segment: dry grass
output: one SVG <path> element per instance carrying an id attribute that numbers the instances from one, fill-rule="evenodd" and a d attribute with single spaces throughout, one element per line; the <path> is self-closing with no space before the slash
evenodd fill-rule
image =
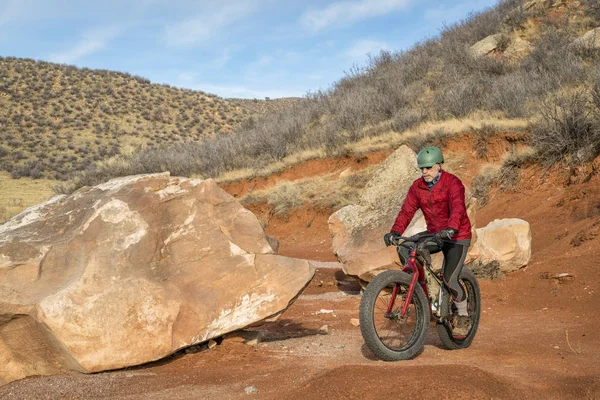
<path id="1" fill-rule="evenodd" d="M 439 36 L 422 42 L 403 52 L 383 52 L 371 58 L 365 66 L 354 68 L 329 88 L 292 101 L 285 107 L 275 107 L 259 118 L 247 118 L 235 124 L 235 105 L 222 103 L 199 92 L 183 91 L 167 99 L 165 90 L 162 103 L 157 106 L 157 120 L 173 125 L 175 129 L 151 133 L 159 136 L 145 148 L 114 163 L 100 166 L 83 156 L 61 158 L 62 172 L 80 167 L 83 159 L 88 166 L 66 190 L 98 183 L 113 177 L 137 173 L 150 173 L 168 170 L 175 175 L 211 177 L 224 181 L 272 173 L 309 157 L 329 157 L 395 147 L 405 142 L 416 149 L 426 144 L 441 143 L 451 134 L 493 125 L 499 128 L 524 129 L 539 116 L 538 104 L 551 93 L 575 86 L 593 86 L 592 71 L 598 60 L 596 53 L 581 53 L 569 43 L 586 28 L 585 16 L 594 2 L 584 1 L 577 10 L 571 10 L 562 19 L 553 2 L 544 2 L 520 14 L 508 25 L 506 17 L 522 6 L 522 0 L 500 0 L 495 6 L 445 28 Z M 531 49 L 514 59 L 498 50 L 491 57 L 476 57 L 469 52 L 469 47 L 490 34 L 502 33 L 505 44 L 517 36 L 531 39 Z M 209 130 L 212 134 L 198 136 L 188 125 L 204 123 L 193 120 L 198 103 L 180 98 L 195 95 L 203 111 L 208 110 L 208 120 L 227 128 Z M 39 176 L 41 163 L 33 161 L 28 151 L 9 153 L 21 166 L 13 173 Z M 91 155 L 105 159 L 123 153 L 120 136 L 116 135 L 109 151 L 94 148 Z M 118 79 L 137 85 L 150 85 L 142 79 L 121 74 Z M 136 123 L 148 130 L 148 123 L 134 121 L 124 129 L 125 136 Z M 98 135 L 113 135 L 110 126 L 98 128 Z M 174 106 L 174 113 L 161 114 L 165 105 Z M 115 103 L 106 113 L 109 120 L 115 115 Z M 124 90 L 122 85 L 104 86 L 108 90 Z M 22 116 L 13 116 L 12 121 L 22 122 Z M 67 103 L 72 94 L 62 92 Z M 148 102 L 133 104 L 138 110 Z M 531 137 L 540 136 L 538 131 L 533 131 Z M 0 146 L 0 162 L 4 150 Z M 12 162 L 4 162 L 9 169 Z M 108 81 L 110 74 L 103 74 Z"/>
<path id="2" fill-rule="evenodd" d="M 489 125 L 493 126 L 498 130 L 525 130 L 531 124 L 531 120 L 522 118 L 518 119 L 508 119 L 492 113 L 482 112 L 478 112 L 469 118 L 459 119 L 454 118 L 440 121 L 430 122 L 424 122 L 413 128 L 403 132 L 397 132 L 390 130 L 380 135 L 373 137 L 366 137 L 359 141 L 352 143 L 348 143 L 345 147 L 346 151 L 354 153 L 364 153 L 384 149 L 397 147 L 402 144 L 414 144 L 415 147 L 420 148 L 419 142 L 427 140 L 427 136 L 434 134 L 451 136 L 459 133 L 482 128 Z"/>
<path id="3" fill-rule="evenodd" d="M 263 190 L 257 190 L 240 199 L 243 204 L 266 202 L 270 206 L 272 215 L 283 214 L 302 206 L 309 205 L 314 209 L 328 214 L 347 205 L 357 204 L 361 192 L 377 167 L 370 167 L 359 172 L 342 177 L 337 174 L 331 174 L 323 176 L 307 178 L 289 182 L 283 182 Z"/>
<path id="4" fill-rule="evenodd" d="M 527 147 L 518 151 L 507 153 L 504 158 L 501 164 L 487 164 L 482 167 L 479 174 L 473 180 L 471 186 L 471 190 L 474 197 L 478 198 L 480 207 L 486 205 L 490 200 L 490 190 L 494 187 L 498 187 L 500 190 L 507 191 L 517 190 L 521 177 L 519 168 L 523 165 L 537 160 L 538 154 L 534 148 Z"/>
<path id="5" fill-rule="evenodd" d="M 58 181 L 43 179 L 38 179 L 22 178 L 18 180 L 13 180 L 7 172 L 0 172 L 0 224 L 16 215 L 28 207 L 38 204 L 47 200 L 54 194 L 52 188 Z"/>

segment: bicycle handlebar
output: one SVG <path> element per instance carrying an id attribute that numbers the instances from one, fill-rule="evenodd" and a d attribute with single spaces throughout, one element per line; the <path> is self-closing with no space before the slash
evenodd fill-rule
<path id="1" fill-rule="evenodd" d="M 434 239 L 435 242 L 439 242 L 439 239 L 436 234 L 417 234 L 410 237 L 398 236 L 400 237 L 392 238 L 391 243 L 397 246 L 410 247 L 404 244 L 406 243 L 412 243 L 417 244 L 423 241 L 428 240 Z M 404 241 L 400 244 L 400 240 Z"/>

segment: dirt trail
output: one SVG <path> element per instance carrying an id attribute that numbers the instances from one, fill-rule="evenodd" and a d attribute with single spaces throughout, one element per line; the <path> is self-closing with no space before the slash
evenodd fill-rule
<path id="1" fill-rule="evenodd" d="M 336 268 L 320 268 L 306 290 L 278 321 L 251 329 L 260 332 L 263 341 L 255 346 L 244 344 L 240 334 L 229 335 L 218 347 L 196 353 L 179 353 L 163 361 L 136 368 L 96 374 L 29 378 L 0 388 L 0 398 L 5 399 L 236 399 L 379 399 L 385 396 L 421 399 L 440 398 L 447 399 L 600 399 L 600 313 L 600 175 L 592 176 L 589 181 L 565 186 L 564 171 L 555 170 L 542 179 L 541 169 L 525 169 L 519 191 L 493 193 L 490 202 L 477 213 L 477 226 L 483 226 L 495 218 L 520 217 L 530 222 L 533 234 L 533 255 L 530 265 L 498 281 L 481 281 L 483 312 L 477 337 L 469 349 L 445 351 L 433 328 L 429 333 L 423 353 L 411 361 L 388 363 L 376 360 L 363 343 L 359 328 L 351 325 L 351 318 L 358 318 L 359 286 Z M 266 232 L 282 239 L 280 254 L 328 261 L 333 259 L 325 216 L 305 209 L 284 220 L 273 219 Z"/>

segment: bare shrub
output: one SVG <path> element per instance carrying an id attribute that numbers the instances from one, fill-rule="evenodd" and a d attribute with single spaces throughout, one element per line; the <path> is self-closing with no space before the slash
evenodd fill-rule
<path id="1" fill-rule="evenodd" d="M 591 17 L 597 22 L 600 22 L 600 3 L 596 0 L 581 0 L 582 4 L 587 8 L 586 13 Z"/>
<path id="2" fill-rule="evenodd" d="M 583 80 L 585 76 L 585 66 L 581 58 L 577 54 L 576 50 L 571 44 L 575 36 L 570 30 L 568 26 L 557 27 L 550 25 L 544 25 L 541 34 L 533 43 L 534 48 L 523 61 L 523 68 L 529 71 L 533 71 L 543 74 L 545 73 L 550 75 L 554 84 L 554 88 L 563 87 L 570 83 Z"/>
<path id="3" fill-rule="evenodd" d="M 452 85 L 447 85 L 439 89 L 435 98 L 434 103 L 438 114 L 442 117 L 450 116 L 458 118 L 465 117 L 473 111 L 479 108 L 480 102 L 484 89 L 476 77 L 472 77 L 459 80 Z"/>
<path id="4" fill-rule="evenodd" d="M 547 87 L 544 83 L 544 78 L 537 73 L 523 70 L 517 70 L 505 75 L 498 77 L 490 83 L 486 90 L 483 102 L 483 108 L 490 110 L 496 110 L 501 111 L 508 117 L 522 117 L 531 115 L 531 111 L 528 106 L 528 102 L 542 93 L 547 93 Z"/>
<path id="5" fill-rule="evenodd" d="M 411 137 L 406 144 L 410 147 L 413 151 L 418 152 L 423 148 L 427 146 L 437 146 L 443 148 L 447 145 L 448 141 L 448 134 L 442 130 L 439 129 L 424 135 Z"/>
<path id="6" fill-rule="evenodd" d="M 509 164 L 503 164 L 496 178 L 499 183 L 500 189 L 506 191 L 513 191 L 517 190 L 521 178 L 521 174 L 519 169 L 517 166 Z"/>
<path id="7" fill-rule="evenodd" d="M 570 92 L 563 92 L 550 95 L 540 105 L 541 120 L 533 129 L 531 135 L 531 142 L 543 159 L 550 163 L 561 161 L 576 163 L 587 162 L 600 153 L 600 111 L 587 91 L 581 90 Z"/>
<path id="8" fill-rule="evenodd" d="M 401 109 L 396 112 L 393 118 L 392 123 L 392 128 L 398 132 L 402 132 L 409 129 L 422 122 L 426 117 L 421 110 L 409 109 Z"/>
<path id="9" fill-rule="evenodd" d="M 473 149 L 475 153 L 477 158 L 482 159 L 486 157 L 487 155 L 489 140 L 490 136 L 497 130 L 494 126 L 486 124 L 485 123 L 482 127 L 474 130 L 475 138 L 473 145 Z"/>
<path id="10" fill-rule="evenodd" d="M 508 29 L 513 30 L 517 30 L 522 29 L 525 23 L 530 16 L 530 15 L 527 11 L 523 6 L 522 2 L 520 4 L 511 10 L 504 18 L 502 24 Z"/>
<path id="11" fill-rule="evenodd" d="M 489 200 L 489 192 L 495 180 L 495 175 L 489 174 L 484 174 L 482 175 L 477 175 L 473 180 L 470 187 L 472 192 L 473 197 L 477 198 L 479 206 L 483 206 L 487 204 Z"/>

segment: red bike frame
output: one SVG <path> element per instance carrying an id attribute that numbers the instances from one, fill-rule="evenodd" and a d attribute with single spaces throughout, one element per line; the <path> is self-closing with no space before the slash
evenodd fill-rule
<path id="1" fill-rule="evenodd" d="M 411 250 L 409 258 L 402 271 L 408 273 L 412 272 L 410 285 L 406 301 L 405 301 L 401 315 L 402 318 L 405 318 L 408 308 L 412 298 L 417 281 L 419 282 L 427 298 L 429 298 L 428 288 L 423 266 L 416 258 L 416 247 Z M 392 296 L 387 310 L 387 314 L 391 313 L 399 289 L 399 285 L 395 284 L 392 292 Z"/>

